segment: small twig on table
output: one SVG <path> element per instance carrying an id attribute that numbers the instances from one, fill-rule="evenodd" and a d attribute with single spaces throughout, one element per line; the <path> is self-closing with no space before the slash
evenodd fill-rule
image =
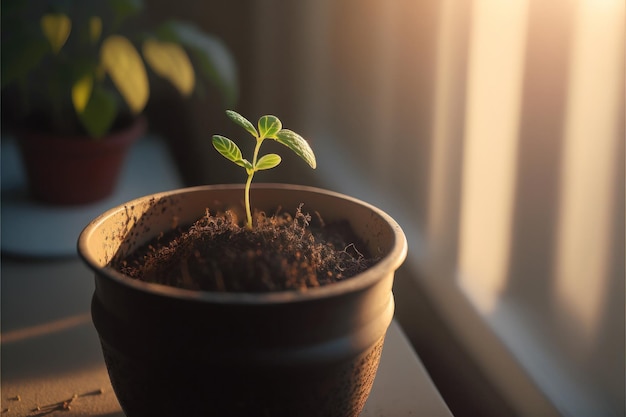
<path id="1" fill-rule="evenodd" d="M 71 406 L 74 401 L 79 398 L 89 396 L 100 395 L 105 391 L 102 389 L 92 391 L 81 394 L 74 394 L 71 398 L 55 403 L 39 406 L 30 411 L 37 413 L 32 416 L 34 417 L 42 417 L 57 411 L 67 411 L 71 410 Z"/>

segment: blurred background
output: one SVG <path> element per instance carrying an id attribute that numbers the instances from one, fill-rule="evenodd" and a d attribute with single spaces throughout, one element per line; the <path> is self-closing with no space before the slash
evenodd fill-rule
<path id="1" fill-rule="evenodd" d="M 396 282 L 397 316 L 456 415 L 624 416 L 624 2 L 616 0 L 473 0 L 461 1 L 377 0 L 241 1 L 224 4 L 182 1 L 174 11 L 167 2 L 150 2 L 154 14 L 174 13 L 192 19 L 221 36 L 235 55 L 240 75 L 239 111 L 253 119 L 265 113 L 279 114 L 285 125 L 302 133 L 311 142 L 320 162 L 313 176 L 302 162 L 294 159 L 258 180 L 312 183 L 360 197 L 384 208 L 402 224 L 410 239 L 409 259 Z M 208 139 L 214 131 L 230 132 L 221 110 L 198 103 L 179 111 L 185 131 L 172 136 L 188 135 L 201 150 L 193 155 L 199 159 L 187 177 L 191 183 L 241 182 L 225 160 L 212 157 Z"/>
<path id="2" fill-rule="evenodd" d="M 395 282 L 396 315 L 455 416 L 624 416 L 624 399 L 624 297 L 624 2 L 619 0 L 393 0 L 232 0 L 225 2 L 146 0 L 144 22 L 173 17 L 188 20 L 220 38 L 234 55 L 240 92 L 234 109 L 252 120 L 271 113 L 309 140 L 318 158 L 318 169 L 312 172 L 301 160 L 284 152 L 280 168 L 259 174 L 255 181 L 312 184 L 352 195 L 382 207 L 402 225 L 409 239 L 409 257 Z M 209 140 L 216 132 L 235 139 L 246 154 L 245 135 L 224 116 L 225 105 L 210 84 L 205 96 L 183 101 L 173 87 L 163 83 L 154 88 L 147 108 L 150 130 L 166 138 L 185 185 L 243 182 L 241 171 L 215 153 Z"/>

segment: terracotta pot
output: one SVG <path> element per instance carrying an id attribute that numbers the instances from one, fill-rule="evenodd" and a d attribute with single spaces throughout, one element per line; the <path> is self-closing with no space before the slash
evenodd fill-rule
<path id="1" fill-rule="evenodd" d="M 147 124 L 145 118 L 139 118 L 129 127 L 97 140 L 89 137 L 73 137 L 53 136 L 43 133 L 31 131 L 22 131 L 16 134 L 27 177 L 30 191 L 33 197 L 41 202 L 60 205 L 74 205 L 91 203 L 108 197 L 114 190 L 126 155 L 133 142 L 145 132 Z"/>
<path id="2" fill-rule="evenodd" d="M 216 293 L 186 290 L 130 279 L 107 266 L 114 257 L 124 256 L 151 238 L 171 228 L 173 220 L 181 224 L 191 223 L 204 214 L 205 208 L 242 210 L 243 187 L 239 185 L 193 187 L 144 197 L 109 210 L 89 224 L 78 238 L 79 255 L 95 273 L 95 291 L 92 302 L 92 318 L 98 332 L 113 388 L 127 416 L 191 416 L 356 417 L 361 412 L 371 389 L 379 362 L 385 335 L 394 313 L 392 288 L 394 273 L 406 257 L 407 247 L 405 236 L 396 222 L 381 210 L 348 196 L 315 188 L 288 185 L 260 184 L 252 188 L 252 204 L 271 213 L 278 206 L 294 209 L 304 202 L 304 211 L 319 212 L 325 220 L 347 218 L 358 236 L 366 242 L 371 253 L 382 258 L 379 262 L 364 272 L 345 281 L 306 291 L 290 291 L 263 293 Z"/>

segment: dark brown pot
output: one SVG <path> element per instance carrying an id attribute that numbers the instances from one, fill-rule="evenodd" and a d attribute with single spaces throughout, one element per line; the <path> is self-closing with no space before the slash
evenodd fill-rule
<path id="1" fill-rule="evenodd" d="M 256 208 L 272 212 L 278 206 L 295 208 L 303 202 L 305 211 L 318 212 L 327 220 L 349 219 L 354 232 L 368 245 L 369 252 L 382 258 L 379 262 L 364 272 L 342 282 L 304 291 L 288 291 L 268 293 L 218 293 L 186 290 L 130 279 L 107 266 L 113 257 L 124 256 L 151 238 L 171 229 L 174 218 L 180 224 L 190 223 L 203 215 L 206 210 L 239 209 L 244 186 L 236 185 L 195 187 L 147 196 L 109 210 L 87 226 L 78 240 L 79 255 L 95 273 L 95 291 L 92 302 L 92 318 L 99 335 L 111 382 L 122 408 L 128 417 L 152 416 L 287 417 L 358 417 L 367 399 L 378 367 L 386 332 L 394 313 L 392 286 L 395 271 L 405 259 L 407 248 L 405 236 L 395 221 L 382 211 L 366 203 L 341 194 L 309 187 L 268 184 L 253 185 L 252 202 Z"/>
<path id="2" fill-rule="evenodd" d="M 74 205 L 91 203 L 108 197 L 115 189 L 123 163 L 130 147 L 145 131 L 147 124 L 145 118 L 138 118 L 132 125 L 97 140 L 84 136 L 71 137 L 53 136 L 44 133 L 29 131 L 22 131 L 16 134 L 27 177 L 30 191 L 33 197 L 42 202 L 59 205 Z"/>

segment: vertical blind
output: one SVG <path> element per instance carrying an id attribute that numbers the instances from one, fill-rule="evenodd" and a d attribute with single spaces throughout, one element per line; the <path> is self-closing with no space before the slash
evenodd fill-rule
<path id="1" fill-rule="evenodd" d="M 377 203 L 401 221 L 410 239 L 409 265 L 422 272 L 416 279 L 437 305 L 470 353 L 518 411 L 526 415 L 538 411 L 502 364 L 519 367 L 559 413 L 570 416 L 624 415 L 624 3 L 620 0 L 442 0 L 436 1 L 318 0 L 289 5 L 279 1 L 258 2 L 259 19 L 255 107 L 293 114 L 311 140 L 319 158 L 318 173 L 325 185 Z M 493 337 L 475 331 L 472 321 L 480 321 Z M 267 26 L 269 19 L 285 24 Z M 398 302 L 411 302 L 398 293 Z"/>

